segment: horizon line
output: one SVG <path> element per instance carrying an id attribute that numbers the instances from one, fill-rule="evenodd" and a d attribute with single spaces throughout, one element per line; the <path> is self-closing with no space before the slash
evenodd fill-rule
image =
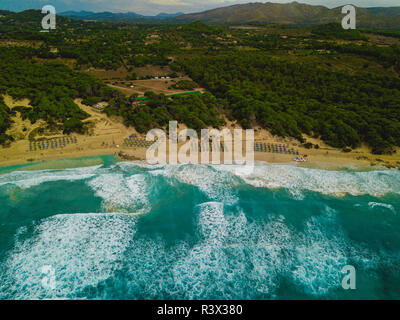
<path id="1" fill-rule="evenodd" d="M 343 7 L 342 5 L 333 7 L 329 7 L 325 5 L 321 4 L 310 4 L 297 1 L 289 1 L 285 3 L 281 3 L 271 2 L 268 1 L 264 2 L 258 1 L 254 2 L 249 2 L 245 3 L 241 3 L 222 5 L 200 11 L 188 12 L 180 11 L 168 12 L 168 10 L 162 11 L 155 14 L 145 14 L 139 13 L 135 11 L 123 10 L 119 11 L 109 10 L 103 10 L 99 11 L 91 10 L 75 10 L 73 9 L 60 11 L 58 14 L 69 12 L 73 12 L 77 13 L 84 12 L 92 13 L 96 14 L 101 13 L 124 14 L 128 14 L 131 13 L 143 16 L 144 17 L 155 17 L 161 14 L 168 14 L 168 15 L 181 13 L 181 15 L 200 13 L 211 11 L 217 9 L 243 5 L 256 4 L 265 4 L 286 5 L 296 3 L 314 7 L 321 6 L 331 10 Z M 391 5 L 373 6 L 367 6 L 363 7 L 359 6 L 349 3 L 349 5 L 352 5 L 357 8 L 367 9 L 370 8 L 400 8 L 400 5 L 396 6 Z M 14 11 L 0 8 L 0 10 L 9 11 L 9 12 L 18 13 L 30 10 L 41 10 L 41 8 L 32 8 Z"/>

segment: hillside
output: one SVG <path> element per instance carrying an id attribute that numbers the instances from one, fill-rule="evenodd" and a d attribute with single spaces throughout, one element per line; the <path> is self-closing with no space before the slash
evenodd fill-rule
<path id="1" fill-rule="evenodd" d="M 328 14 L 329 10 L 328 8 L 321 6 L 314 6 L 296 3 L 286 4 L 264 3 L 251 3 L 247 4 L 242 4 L 219 8 L 199 13 L 183 15 L 175 19 L 188 21 L 193 20 L 198 20 L 209 23 L 242 23 L 257 22 L 280 23 L 292 24 L 301 23 L 307 20 L 315 20 L 316 17 L 320 17 Z"/>
<path id="2" fill-rule="evenodd" d="M 18 29 L 23 30 L 41 30 L 41 22 L 44 16 L 41 11 L 32 9 L 17 13 L 5 11 L 0 11 L 0 15 L 4 15 L 3 16 L 0 21 L 0 27 L 3 26 L 11 27 L 14 30 Z M 63 26 L 67 25 L 73 21 L 69 18 L 57 15 L 57 26 Z"/>
<path id="3" fill-rule="evenodd" d="M 155 16 L 146 16 L 142 15 L 132 12 L 123 13 L 101 12 L 92 12 L 82 11 L 78 12 L 74 11 L 64 12 L 60 13 L 61 16 L 67 17 L 75 19 L 92 20 L 98 21 L 119 22 L 133 22 L 156 21 L 162 21 L 182 15 L 184 13 L 176 13 L 172 14 L 164 13 L 160 13 Z"/>
<path id="4" fill-rule="evenodd" d="M 372 8 L 367 8 L 366 10 L 371 13 L 385 16 L 390 17 L 396 16 L 400 16 L 400 7 L 374 7 Z"/>
<path id="5" fill-rule="evenodd" d="M 121 22 L 129 22 L 133 23 L 144 22 L 159 22 L 186 23 L 196 21 L 200 21 L 212 24 L 237 24 L 260 23 L 307 25 L 312 25 L 335 22 L 339 23 L 344 15 L 340 12 L 342 7 L 332 9 L 322 6 L 303 4 L 297 2 L 293 2 L 288 4 L 266 3 L 255 3 L 241 4 L 218 8 L 202 12 L 190 14 L 184 14 L 180 13 L 172 14 L 161 13 L 155 16 L 144 16 L 133 12 L 123 13 L 101 12 L 90 12 L 84 11 L 76 12 L 72 11 L 60 13 L 61 16 L 77 19 L 100 21 Z M 363 28 L 400 29 L 400 7 L 375 7 L 373 8 L 357 8 L 357 22 L 359 27 Z"/>
<path id="6" fill-rule="evenodd" d="M 120 117 L 124 124 L 134 128 L 139 133 L 166 126 L 169 120 L 176 120 L 190 128 L 221 127 L 226 119 L 243 127 L 259 127 L 278 136 L 295 138 L 300 144 L 305 142 L 304 134 L 322 141 L 331 147 L 347 150 L 366 145 L 376 154 L 393 154 L 400 145 L 400 129 L 398 103 L 400 95 L 400 33 L 394 31 L 370 30 L 343 30 L 340 24 L 328 24 L 310 27 L 268 25 L 255 28 L 239 28 L 224 26 L 210 26 L 198 21 L 188 24 L 137 24 L 93 22 L 58 17 L 57 29 L 48 33 L 40 33 L 40 12 L 30 10 L 0 18 L 0 94 L 9 96 L 16 100 L 27 99 L 31 108 L 19 105 L 9 111 L 3 104 L 0 108 L 0 143 L 12 145 L 20 136 L 13 134 L 12 121 L 31 121 L 25 131 L 29 138 L 36 139 L 38 132 L 27 132 L 40 122 L 44 132 L 89 133 L 88 115 L 80 111 L 76 102 L 79 98 L 85 106 L 95 106 L 102 101 L 107 115 Z M 337 11 L 321 7 L 290 4 L 291 19 L 285 23 L 309 16 L 309 22 L 318 12 L 328 20 Z M 189 83 L 194 88 L 202 88 L 201 95 L 170 97 L 168 93 L 179 88 Z M 359 16 L 369 15 L 366 9 L 360 10 Z M 147 99 L 137 101 L 138 95 Z M 265 6 L 261 4 L 253 4 L 248 6 Z M 24 132 L 22 126 L 18 132 Z"/>
<path id="7" fill-rule="evenodd" d="M 256 3 L 242 4 L 219 8 L 198 13 L 182 15 L 173 20 L 181 22 L 200 21 L 213 24 L 234 24 L 257 23 L 292 24 L 309 25 L 333 22 L 340 22 L 343 16 L 341 12 L 341 7 L 330 9 L 323 6 L 315 6 L 293 2 L 288 4 L 266 3 Z M 357 8 L 357 21 L 359 26 L 367 28 L 400 29 L 400 11 L 398 7 L 392 8 L 373 8 L 369 9 L 361 8 Z"/>

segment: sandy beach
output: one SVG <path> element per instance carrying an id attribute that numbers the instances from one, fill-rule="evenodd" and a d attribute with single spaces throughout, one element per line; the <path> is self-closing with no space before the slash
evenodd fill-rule
<path id="1" fill-rule="evenodd" d="M 38 128 L 43 124 L 39 122 L 31 126 L 28 120 L 22 121 L 18 115 L 13 119 L 15 123 L 8 133 L 14 136 L 16 141 L 7 147 L 0 147 L 0 167 L 39 162 L 106 155 L 112 155 L 118 157 L 122 160 L 146 160 L 146 148 L 142 146 L 132 147 L 124 144 L 125 139 L 133 134 L 138 141 L 145 141 L 145 135 L 138 134 L 134 128 L 124 126 L 120 118 L 109 118 L 104 114 L 90 107 L 81 104 L 79 100 L 75 100 L 77 104 L 91 116 L 84 122 L 89 122 L 89 135 L 71 135 L 77 138 L 77 143 L 69 144 L 62 148 L 30 151 L 29 132 Z M 307 141 L 319 145 L 319 149 L 305 149 L 296 139 L 276 137 L 270 134 L 266 129 L 255 128 L 255 143 L 265 143 L 285 145 L 299 152 L 301 156 L 307 155 L 308 162 L 294 162 L 296 156 L 286 154 L 262 152 L 254 152 L 255 161 L 264 161 L 270 163 L 292 163 L 301 166 L 334 169 L 345 167 L 367 167 L 379 165 L 391 168 L 400 168 L 400 151 L 391 156 L 385 155 L 380 156 L 371 154 L 365 146 L 347 153 L 339 149 L 332 148 L 321 141 L 310 137 L 305 137 Z M 5 102 L 11 107 L 18 105 L 29 106 L 29 101 L 25 100 L 19 101 L 13 101 L 9 96 L 5 96 Z M 66 137 L 61 133 L 53 135 L 36 136 L 36 139 L 50 139 Z M 227 121 L 227 129 L 233 129 L 238 127 Z M 183 129 L 184 125 L 180 125 L 179 130 Z M 25 127 L 25 132 L 21 129 Z"/>

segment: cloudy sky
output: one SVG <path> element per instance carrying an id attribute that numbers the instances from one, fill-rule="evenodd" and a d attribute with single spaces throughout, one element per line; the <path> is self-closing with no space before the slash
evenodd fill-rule
<path id="1" fill-rule="evenodd" d="M 54 6 L 58 12 L 71 10 L 78 11 L 83 10 L 99 12 L 103 11 L 122 12 L 130 11 L 142 14 L 153 15 L 162 12 L 172 13 L 177 12 L 182 12 L 186 13 L 197 12 L 218 7 L 241 3 L 256 2 L 258 0 L 0 0 L 0 9 L 19 11 L 32 8 L 38 9 L 48 4 Z M 328 7 L 335 7 L 350 3 L 361 7 L 384 6 L 400 6 L 400 0 L 297 0 L 303 3 L 324 5 Z M 287 0 L 269 0 L 269 2 L 283 3 L 292 2 Z M 258 1 L 262 3 L 267 1 Z"/>

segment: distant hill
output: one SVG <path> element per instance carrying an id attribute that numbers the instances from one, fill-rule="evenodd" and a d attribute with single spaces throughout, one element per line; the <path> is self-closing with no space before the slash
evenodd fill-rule
<path id="1" fill-rule="evenodd" d="M 303 4 L 293 2 L 288 4 L 266 3 L 252 3 L 235 5 L 219 8 L 198 13 L 188 14 L 176 13 L 172 14 L 166 13 L 160 13 L 155 16 L 146 16 L 131 12 L 124 13 L 77 11 L 73 11 L 63 12 L 58 15 L 60 19 L 64 17 L 79 20 L 137 23 L 141 22 L 148 23 L 188 23 L 198 21 L 209 24 L 277 24 L 300 25 L 315 25 L 335 22 L 340 23 L 343 17 L 341 11 L 342 7 L 330 9 L 326 7 Z M 377 7 L 373 8 L 357 8 L 357 27 L 361 28 L 378 29 L 385 29 L 400 30 L 400 7 Z M 0 11 L 0 15 L 3 15 L 2 20 L 12 20 L 14 16 L 18 22 L 28 22 L 40 19 L 44 16 L 37 10 L 28 10 L 17 14 L 7 11 Z M 57 23 L 61 22 L 63 20 L 58 20 Z"/>
<path id="2" fill-rule="evenodd" d="M 154 17 L 168 18 L 171 18 L 183 15 L 185 13 L 179 12 L 178 13 L 174 13 L 170 14 L 166 13 L 160 13 Z"/>
<path id="3" fill-rule="evenodd" d="M 367 11 L 373 14 L 376 14 L 389 17 L 398 16 L 400 16 L 400 7 L 374 7 L 372 8 L 366 8 Z"/>
<path id="4" fill-rule="evenodd" d="M 319 17 L 325 16 L 329 13 L 329 9 L 323 6 L 315 6 L 300 4 L 295 2 L 290 4 L 260 3 L 241 4 L 209 10 L 208 11 L 180 16 L 175 20 L 186 21 L 202 21 L 202 22 L 219 24 L 224 23 L 231 24 L 258 22 L 279 23 L 291 24 L 302 23 L 306 21 L 314 20 Z"/>
<path id="5" fill-rule="evenodd" d="M 81 17 L 83 18 L 94 14 L 94 12 L 86 11 L 65 11 L 67 12 L 63 12 L 59 15 L 70 17 Z"/>
<path id="6" fill-rule="evenodd" d="M 90 20 L 113 21 L 120 21 L 133 20 L 142 19 L 146 17 L 132 12 L 126 13 L 99 12 L 99 13 L 83 11 L 77 12 L 71 11 L 67 11 L 69 12 L 64 12 L 60 13 L 61 16 L 65 16 L 70 18 L 79 19 Z"/>
<path id="7" fill-rule="evenodd" d="M 79 19 L 101 21 L 127 22 L 134 22 L 156 20 L 164 20 L 177 17 L 184 13 L 175 13 L 171 14 L 165 13 L 160 13 L 155 16 L 146 16 L 138 14 L 133 12 L 123 13 L 102 12 L 94 13 L 96 12 L 81 11 L 77 12 L 73 11 L 61 12 L 60 15 L 71 18 L 75 19 Z"/>
<path id="8" fill-rule="evenodd" d="M 341 7 L 330 9 L 326 7 L 303 4 L 293 2 L 288 4 L 268 3 L 255 3 L 241 4 L 229 6 L 192 14 L 185 14 L 173 19 L 177 22 L 185 22 L 200 21 L 211 24 L 235 24 L 258 23 L 292 24 L 303 25 L 311 25 L 334 22 L 340 22 L 343 16 L 341 12 Z M 357 22 L 359 27 L 369 28 L 400 29 L 400 7 L 393 7 L 391 8 L 357 8 Z"/>
<path id="9" fill-rule="evenodd" d="M 6 16 L 13 13 L 13 12 L 6 10 L 0 10 L 0 16 Z"/>
<path id="10" fill-rule="evenodd" d="M 12 26 L 16 27 L 20 29 L 31 30 L 36 30 L 41 29 L 41 22 L 44 16 L 39 10 L 30 9 L 28 10 L 16 13 L 12 12 L 3 11 L 3 13 L 0 13 L 3 17 L 0 20 L 0 26 L 6 25 L 8 26 Z M 57 24 L 58 26 L 70 23 L 75 21 L 67 17 L 57 16 Z"/>

